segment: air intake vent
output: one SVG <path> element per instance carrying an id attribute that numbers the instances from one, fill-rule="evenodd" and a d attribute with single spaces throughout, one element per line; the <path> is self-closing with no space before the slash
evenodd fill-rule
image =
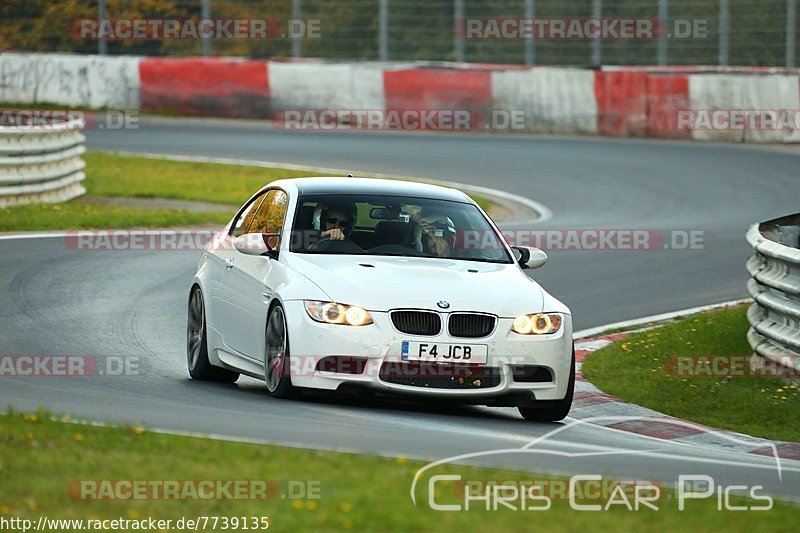
<path id="1" fill-rule="evenodd" d="M 450 317 L 448 323 L 448 331 L 451 337 L 474 338 L 485 337 L 491 334 L 495 327 L 496 321 L 496 317 L 489 315 L 466 313 L 453 313 Z"/>
<path id="2" fill-rule="evenodd" d="M 497 387 L 501 384 L 500 370 L 496 368 L 465 365 L 443 365 L 432 363 L 401 363 L 392 361 L 383 363 L 379 372 L 379 377 L 384 382 L 412 387 L 439 389 L 485 389 Z"/>
<path id="3" fill-rule="evenodd" d="M 515 382 L 524 383 L 537 383 L 554 382 L 552 371 L 548 368 L 540 366 L 523 365 L 511 366 L 512 375 Z"/>
<path id="4" fill-rule="evenodd" d="M 412 335 L 429 336 L 434 336 L 439 334 L 441 330 L 441 320 L 439 314 L 434 312 L 418 311 L 394 311 L 390 313 L 392 321 L 396 329 L 401 332 Z"/>

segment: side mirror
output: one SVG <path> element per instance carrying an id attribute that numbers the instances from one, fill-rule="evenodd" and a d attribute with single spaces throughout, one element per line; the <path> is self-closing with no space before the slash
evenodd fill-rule
<path id="1" fill-rule="evenodd" d="M 268 256 L 274 259 L 278 258 L 279 234 L 250 233 L 241 235 L 234 239 L 234 246 L 237 251 L 246 255 L 257 256 Z"/>
<path id="2" fill-rule="evenodd" d="M 530 247 L 518 247 L 514 246 L 512 249 L 516 260 L 523 269 L 536 269 L 542 267 L 546 262 L 548 258 L 546 253 L 541 249 Z"/>

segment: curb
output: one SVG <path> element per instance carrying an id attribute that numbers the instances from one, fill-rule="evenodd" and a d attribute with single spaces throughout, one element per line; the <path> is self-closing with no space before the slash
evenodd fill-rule
<path id="1" fill-rule="evenodd" d="M 679 311 L 577 332 L 575 336 L 576 372 L 576 388 L 570 417 L 579 420 L 589 419 L 606 420 L 606 423 L 592 422 L 600 427 L 628 432 L 664 441 L 694 446 L 720 448 L 729 451 L 800 461 L 800 443 L 768 440 L 731 431 L 712 428 L 701 424 L 683 420 L 640 406 L 626 402 L 617 397 L 603 392 L 583 377 L 581 369 L 583 361 L 594 352 L 647 327 L 636 330 L 597 336 L 597 331 L 605 331 L 619 327 L 642 325 L 712 309 L 743 303 L 747 300 L 724 303 Z"/>

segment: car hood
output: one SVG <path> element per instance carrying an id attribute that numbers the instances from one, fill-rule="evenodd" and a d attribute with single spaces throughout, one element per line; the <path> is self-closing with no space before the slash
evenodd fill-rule
<path id="1" fill-rule="evenodd" d="M 448 311 L 481 311 L 504 317 L 514 317 L 521 313 L 542 312 L 543 292 L 537 283 L 526 276 L 516 264 L 499 264 L 457 260 L 427 258 L 314 254 L 288 254 L 286 265 L 309 278 L 325 292 L 332 301 L 361 306 L 371 311 L 384 311 L 401 308 L 437 309 L 437 302 L 444 300 L 450 304 Z"/>

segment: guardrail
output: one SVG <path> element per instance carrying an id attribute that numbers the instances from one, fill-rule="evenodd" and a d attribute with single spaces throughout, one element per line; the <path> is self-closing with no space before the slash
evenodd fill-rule
<path id="1" fill-rule="evenodd" d="M 82 170 L 86 166 L 80 156 L 85 152 L 83 131 L 84 124 L 81 119 L 58 124 L 26 127 L 0 127 L 0 207 L 42 202 L 61 202 L 83 195 L 86 191 L 80 182 L 86 177 Z"/>
<path id="2" fill-rule="evenodd" d="M 747 288 L 754 301 L 748 310 L 747 316 L 750 327 L 747 338 L 756 355 L 774 364 L 800 372 L 800 278 L 800 214 L 751 225 L 745 237 L 755 252 L 746 263 L 751 278 L 748 282 Z"/>

